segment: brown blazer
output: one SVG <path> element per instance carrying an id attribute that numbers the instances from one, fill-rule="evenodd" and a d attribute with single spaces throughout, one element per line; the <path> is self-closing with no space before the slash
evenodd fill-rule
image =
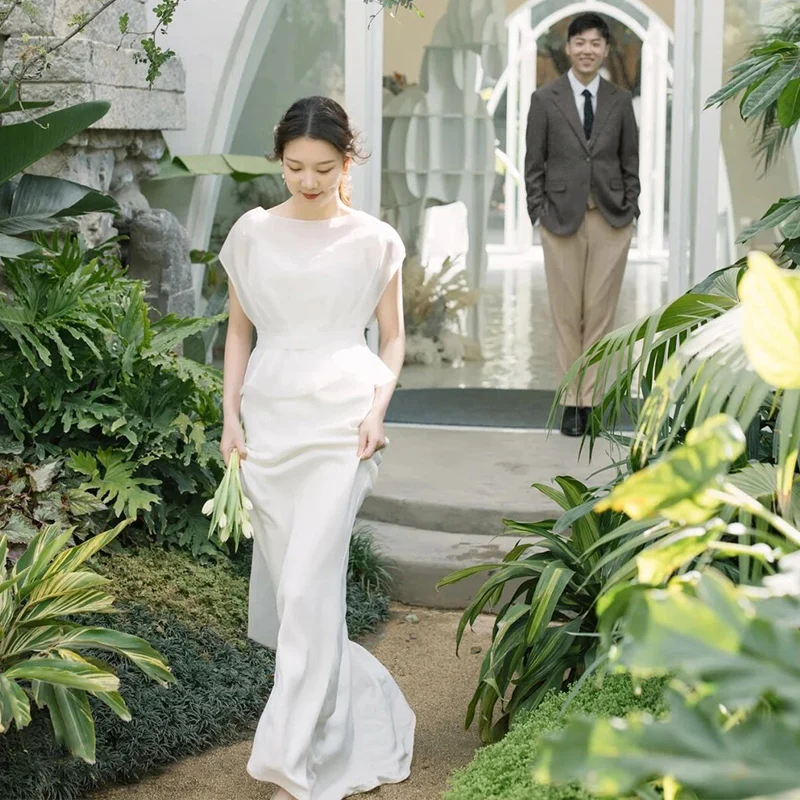
<path id="1" fill-rule="evenodd" d="M 595 119 L 591 139 L 586 139 L 568 76 L 563 76 L 532 94 L 527 127 L 525 170 L 528 211 L 532 222 L 539 220 L 546 229 L 556 235 L 570 235 L 577 231 L 585 214 L 590 193 L 603 217 L 614 227 L 625 227 L 639 214 L 638 201 L 640 191 L 638 135 L 631 94 L 602 79 L 598 91 Z"/>

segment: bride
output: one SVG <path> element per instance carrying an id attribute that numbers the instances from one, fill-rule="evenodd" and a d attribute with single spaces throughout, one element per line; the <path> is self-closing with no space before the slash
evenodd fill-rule
<path id="1" fill-rule="evenodd" d="M 327 97 L 308 97 L 293 104 L 275 128 L 274 157 L 281 161 L 290 200 L 270 210 L 254 208 L 236 221 L 219 255 L 230 286 L 230 314 L 224 360 L 224 429 L 220 448 L 226 461 L 234 448 L 240 452 L 243 488 L 253 504 L 254 550 L 250 587 L 249 636 L 276 651 L 275 685 L 258 726 L 247 771 L 256 779 L 278 785 L 278 800 L 336 800 L 409 777 L 416 717 L 391 675 L 370 653 L 348 639 L 345 621 L 345 587 L 351 531 L 360 504 L 373 487 L 386 441 L 383 420 L 405 357 L 400 268 L 406 254 L 401 239 L 389 225 L 348 205 L 347 172 L 357 152 L 357 140 L 343 107 Z M 374 319 L 380 330 L 379 357 L 369 349 L 363 333 Z M 258 341 L 251 354 L 253 325 Z"/>

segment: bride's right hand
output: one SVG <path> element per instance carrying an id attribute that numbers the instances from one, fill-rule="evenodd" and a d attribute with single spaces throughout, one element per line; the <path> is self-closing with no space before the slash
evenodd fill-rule
<path id="1" fill-rule="evenodd" d="M 227 468 L 232 450 L 237 449 L 239 453 L 240 460 L 246 460 L 247 457 L 244 434 L 240 422 L 224 422 L 220 446 L 220 451 Z"/>

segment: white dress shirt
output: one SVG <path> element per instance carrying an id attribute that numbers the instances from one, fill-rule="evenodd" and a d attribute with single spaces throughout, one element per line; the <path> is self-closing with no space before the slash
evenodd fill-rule
<path id="1" fill-rule="evenodd" d="M 572 69 L 569 69 L 568 76 L 574 95 L 580 121 L 584 124 L 584 118 L 585 98 L 582 93 L 588 89 L 592 96 L 592 105 L 596 118 L 597 108 L 597 98 L 600 82 L 600 74 L 596 75 L 594 79 L 586 86 L 577 78 Z"/>

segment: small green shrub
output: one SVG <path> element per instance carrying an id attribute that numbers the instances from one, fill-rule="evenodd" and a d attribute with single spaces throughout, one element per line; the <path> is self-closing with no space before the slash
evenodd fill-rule
<path id="1" fill-rule="evenodd" d="M 659 680 L 646 682 L 637 694 L 629 676 L 616 674 L 605 676 L 601 683 L 586 681 L 565 710 L 569 692 L 550 693 L 534 711 L 520 717 L 503 740 L 480 750 L 468 767 L 453 774 L 450 780 L 451 787 L 442 800 L 589 800 L 590 796 L 576 785 L 560 786 L 544 786 L 533 781 L 532 763 L 537 753 L 543 734 L 560 730 L 575 716 L 622 717 L 635 710 L 644 710 L 654 714 L 661 714 L 663 682 Z"/>
<path id="2" fill-rule="evenodd" d="M 54 238 L 47 253 L 36 253 L 2 262 L 2 279 L 8 291 L 0 292 L 0 437 L 15 442 L 23 459 L 38 462 L 50 457 L 63 458 L 72 478 L 79 475 L 80 485 L 113 510 L 113 517 L 139 517 L 148 533 L 147 538 L 191 549 L 194 554 L 216 555 L 217 549 L 208 539 L 208 521 L 200 512 L 204 499 L 211 496 L 223 472 L 218 446 L 221 429 L 221 376 L 219 371 L 176 354 L 181 341 L 218 323 L 224 316 L 196 319 L 166 315 L 152 322 L 143 282 L 127 278 L 110 242 L 95 251 L 84 251 L 74 237 Z"/>
<path id="3" fill-rule="evenodd" d="M 98 558 L 94 566 L 102 574 L 111 579 L 114 594 L 123 601 L 138 603 L 173 614 L 190 628 L 208 627 L 228 641 L 245 639 L 247 634 L 248 586 L 253 543 L 245 540 L 235 557 L 222 559 L 214 565 L 202 565 L 184 551 L 167 551 L 157 548 L 111 554 Z M 388 617 L 387 571 L 368 531 L 359 528 L 351 540 L 347 590 L 347 622 L 350 638 L 356 638 L 372 631 Z"/>

